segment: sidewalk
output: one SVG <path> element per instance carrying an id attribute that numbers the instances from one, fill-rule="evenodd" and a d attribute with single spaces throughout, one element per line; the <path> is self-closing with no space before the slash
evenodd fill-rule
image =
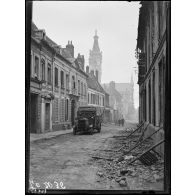
<path id="1" fill-rule="evenodd" d="M 32 142 L 38 140 L 45 139 L 49 139 L 57 136 L 60 135 L 71 133 L 73 132 L 73 131 L 72 127 L 71 129 L 65 130 L 61 130 L 50 132 L 39 134 L 32 134 L 31 132 L 30 137 L 30 142 Z"/>

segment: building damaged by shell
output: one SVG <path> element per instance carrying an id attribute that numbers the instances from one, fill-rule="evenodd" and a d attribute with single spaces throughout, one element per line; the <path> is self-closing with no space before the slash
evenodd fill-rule
<path id="1" fill-rule="evenodd" d="M 139 95 L 139 122 L 148 125 L 144 135 L 147 136 L 151 134 L 161 127 L 164 127 L 153 136 L 154 143 L 158 142 L 166 137 L 166 131 L 170 131 L 168 123 L 170 122 L 169 116 L 167 114 L 170 110 L 170 101 L 168 97 L 170 97 L 170 39 L 170 2 L 166 1 L 142 1 L 139 16 L 138 32 L 137 43 L 137 49 L 138 66 L 139 74 L 138 72 Z M 162 156 L 164 153 L 164 144 L 162 144 L 156 148 L 156 152 L 157 150 Z"/>

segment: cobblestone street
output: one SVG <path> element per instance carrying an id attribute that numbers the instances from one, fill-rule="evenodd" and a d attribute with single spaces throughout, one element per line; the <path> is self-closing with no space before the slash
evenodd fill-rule
<path id="1" fill-rule="evenodd" d="M 45 140 L 44 139 L 31 142 L 30 149 L 30 187 L 36 185 L 36 182 L 41 189 L 46 187 L 46 182 L 50 182 L 49 188 L 54 188 L 54 189 L 63 187 L 67 189 L 90 189 L 95 190 L 102 189 L 100 190 L 113 189 L 119 190 L 121 189 L 126 190 L 131 189 L 154 189 L 158 190 L 163 188 L 162 182 L 154 182 L 149 184 L 151 185 L 146 185 L 139 179 L 139 175 L 134 177 L 130 176 L 126 177 L 127 181 L 127 185 L 123 187 L 116 181 L 104 173 L 103 168 L 109 163 L 103 159 L 94 159 L 93 156 L 98 153 L 102 153 L 102 149 L 105 150 L 113 143 L 114 137 L 125 130 L 125 127 L 110 125 L 102 125 L 102 131 L 99 133 L 95 133 L 91 135 L 87 134 L 86 135 L 82 134 L 73 135 L 73 133 L 69 133 L 64 135 L 59 135 L 55 137 Z M 146 167 L 146 168 L 142 167 L 142 171 L 150 168 Z M 132 127 L 136 125 L 131 125 Z"/>

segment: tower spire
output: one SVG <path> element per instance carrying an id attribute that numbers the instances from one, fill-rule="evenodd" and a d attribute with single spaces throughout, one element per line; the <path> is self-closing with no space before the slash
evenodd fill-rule
<path id="1" fill-rule="evenodd" d="M 99 46 L 97 32 L 97 30 L 95 30 L 94 42 L 93 47 L 93 51 L 99 52 L 100 51 Z"/>
<path id="2" fill-rule="evenodd" d="M 98 40 L 97 30 L 95 28 L 95 35 L 92 37 L 94 38 L 93 47 L 91 51 L 90 49 L 89 62 L 89 69 L 90 71 L 94 71 L 94 72 L 96 75 L 98 82 L 101 83 L 102 67 L 101 69 L 102 61 L 102 52 L 100 50 Z"/>

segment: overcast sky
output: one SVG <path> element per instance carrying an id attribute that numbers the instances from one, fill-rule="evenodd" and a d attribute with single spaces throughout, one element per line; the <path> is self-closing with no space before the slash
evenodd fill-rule
<path id="1" fill-rule="evenodd" d="M 133 74 L 135 83 L 135 106 L 138 107 L 138 92 L 137 79 L 133 67 L 137 66 L 135 55 L 137 33 L 138 17 L 140 4 L 138 2 L 104 1 L 64 1 L 33 1 L 33 20 L 36 26 L 41 29 L 45 29 L 47 35 L 55 42 L 63 47 L 65 47 L 69 40 L 72 40 L 75 50 L 75 58 L 79 53 L 85 56 L 85 66 L 88 65 L 89 51 L 93 45 L 93 37 L 95 33 L 95 29 L 97 29 L 97 33 L 99 37 L 99 45 L 102 52 L 102 83 L 107 83 L 111 81 L 114 81 L 118 83 L 130 82 L 131 74 Z"/>

